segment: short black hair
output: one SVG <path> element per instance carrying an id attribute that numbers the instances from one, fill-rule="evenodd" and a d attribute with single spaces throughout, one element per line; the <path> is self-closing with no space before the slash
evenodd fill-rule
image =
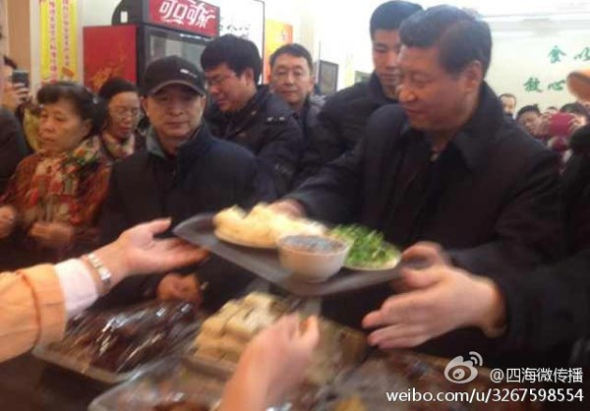
<path id="1" fill-rule="evenodd" d="M 80 117 L 84 120 L 90 120 L 92 125 L 91 129 L 87 137 L 94 135 L 99 132 L 102 121 L 101 112 L 99 108 L 94 95 L 89 89 L 78 83 L 66 81 L 58 81 L 58 82 L 47 84 L 40 89 L 37 94 L 37 99 L 40 105 L 53 104 L 63 99 L 70 101 Z"/>
<path id="2" fill-rule="evenodd" d="M 590 114 L 584 105 L 580 103 L 576 102 L 572 103 L 570 103 L 563 105 L 559 111 L 563 113 L 568 113 L 582 115 L 585 117 L 588 122 L 590 122 Z"/>
<path id="3" fill-rule="evenodd" d="M 420 5 L 406 1 L 396 0 L 386 2 L 377 7 L 372 14 L 370 21 L 370 35 L 372 39 L 377 30 L 384 30 L 388 31 L 399 30 L 404 20 L 413 14 L 424 9 Z"/>
<path id="4" fill-rule="evenodd" d="M 284 54 L 287 54 L 295 57 L 304 58 L 306 61 L 311 72 L 313 71 L 313 62 L 312 57 L 310 53 L 306 48 L 301 45 L 296 43 L 284 45 L 277 49 L 270 57 L 270 64 L 271 68 L 274 67 L 277 58 Z"/>
<path id="5" fill-rule="evenodd" d="M 541 115 L 540 109 L 539 109 L 538 105 L 534 104 L 536 105 L 528 105 L 524 106 L 520 109 L 519 109 L 517 113 L 516 118 L 517 119 L 522 115 L 528 112 L 533 112 L 539 115 Z"/>
<path id="6" fill-rule="evenodd" d="M 3 57 L 4 61 L 4 65 L 7 66 L 11 67 L 12 69 L 17 70 L 18 68 L 16 61 L 9 57 L 5 55 Z"/>
<path id="7" fill-rule="evenodd" d="M 249 40 L 241 38 L 231 34 L 226 34 L 208 43 L 201 56 L 201 65 L 204 70 L 210 70 L 215 68 L 224 63 L 239 76 L 248 68 L 252 69 L 254 74 L 254 82 L 257 83 L 260 77 L 262 70 L 262 62 L 259 51 L 255 44 Z"/>
<path id="8" fill-rule="evenodd" d="M 427 48 L 438 46 L 440 51 L 439 60 L 444 69 L 450 74 L 458 74 L 473 61 L 479 61 L 483 67 L 484 75 L 486 74 L 491 61 L 492 41 L 491 32 L 487 23 L 468 12 L 453 6 L 442 5 L 433 7 L 413 15 L 404 21 L 400 30 L 400 36 L 403 45 L 408 47 Z"/>
<path id="9" fill-rule="evenodd" d="M 138 89 L 136 85 L 122 78 L 118 77 L 112 77 L 104 83 L 98 92 L 98 97 L 107 103 L 115 96 L 121 93 L 128 92 L 132 92 L 139 93 Z"/>
<path id="10" fill-rule="evenodd" d="M 517 100 L 515 95 L 511 93 L 501 93 L 503 94 L 499 95 L 499 99 L 503 99 L 501 98 L 506 97 L 514 99 L 516 103 Z"/>

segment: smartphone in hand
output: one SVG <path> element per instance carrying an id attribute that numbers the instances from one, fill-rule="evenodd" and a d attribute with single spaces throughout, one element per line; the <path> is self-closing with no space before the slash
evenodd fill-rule
<path id="1" fill-rule="evenodd" d="M 24 87 L 28 88 L 29 86 L 29 72 L 25 70 L 21 70 L 17 69 L 18 70 L 14 70 L 12 75 L 12 79 L 11 79 L 13 84 L 20 84 L 24 85 Z"/>

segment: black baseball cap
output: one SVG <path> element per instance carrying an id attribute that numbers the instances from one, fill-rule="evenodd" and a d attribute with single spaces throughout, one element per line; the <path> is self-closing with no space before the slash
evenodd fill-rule
<path id="1" fill-rule="evenodd" d="M 183 85 L 190 88 L 201 95 L 205 95 L 205 83 L 202 74 L 194 64 L 183 58 L 176 56 L 169 56 L 154 61 L 148 65 L 142 79 L 141 86 L 141 91 L 144 96 L 152 95 L 168 85 Z"/>

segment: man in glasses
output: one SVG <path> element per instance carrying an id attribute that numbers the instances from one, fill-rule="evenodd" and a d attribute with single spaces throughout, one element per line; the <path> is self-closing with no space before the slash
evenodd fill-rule
<path id="1" fill-rule="evenodd" d="M 257 88 L 262 69 L 262 61 L 257 47 L 250 41 L 231 35 L 225 35 L 209 42 L 201 57 L 201 64 L 204 70 L 213 104 L 206 117 L 215 135 L 246 147 L 258 157 L 259 166 L 266 176 L 272 179 L 278 195 L 284 195 L 289 191 L 296 171 L 303 146 L 302 132 L 293 112 L 281 98 L 273 94 L 265 87 Z"/>

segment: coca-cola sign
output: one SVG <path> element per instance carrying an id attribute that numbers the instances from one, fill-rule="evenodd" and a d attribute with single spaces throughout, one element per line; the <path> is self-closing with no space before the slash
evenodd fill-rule
<path id="1" fill-rule="evenodd" d="M 198 34 L 214 37 L 218 35 L 219 23 L 219 8 L 204 2 L 195 0 L 150 0 L 149 12 L 150 14 L 150 22 L 157 24 L 165 25 L 184 30 L 191 31 Z"/>

